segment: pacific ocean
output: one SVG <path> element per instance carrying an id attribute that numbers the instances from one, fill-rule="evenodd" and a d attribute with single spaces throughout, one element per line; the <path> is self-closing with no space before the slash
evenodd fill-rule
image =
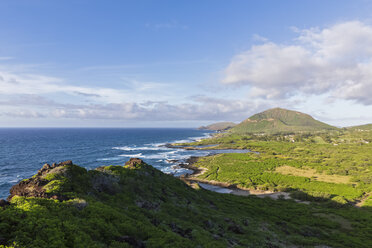
<path id="1" fill-rule="evenodd" d="M 166 173 L 170 173 L 178 175 L 187 171 L 176 166 L 179 162 L 191 156 L 202 156 L 207 155 L 209 151 L 190 151 L 165 147 L 165 143 L 180 142 L 186 142 L 208 137 L 212 132 L 203 130 L 180 128 L 0 128 L 0 199 L 8 196 L 10 187 L 23 179 L 32 177 L 43 164 L 71 160 L 76 164 L 91 169 L 105 165 L 122 165 L 132 157 L 137 157 Z"/>

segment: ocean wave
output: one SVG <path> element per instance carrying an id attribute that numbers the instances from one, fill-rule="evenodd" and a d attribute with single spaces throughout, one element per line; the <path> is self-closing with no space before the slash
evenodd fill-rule
<path id="1" fill-rule="evenodd" d="M 211 133 L 204 133 L 203 136 L 189 137 L 185 139 L 172 141 L 173 142 L 167 142 L 170 143 L 188 143 L 196 141 L 199 141 L 210 137 L 211 135 Z"/>
<path id="2" fill-rule="evenodd" d="M 184 168 L 178 167 L 180 168 L 177 168 L 172 166 L 169 166 L 165 167 L 161 167 L 160 169 L 163 173 L 170 174 L 178 175 L 186 173 L 192 173 L 192 171 Z"/>
<path id="3" fill-rule="evenodd" d="M 102 158 L 96 160 L 98 161 L 112 161 L 122 159 L 118 157 L 111 157 L 109 158 Z"/>
<path id="4" fill-rule="evenodd" d="M 132 146 L 124 146 L 120 147 L 113 147 L 112 149 L 118 150 L 129 151 L 135 151 L 139 150 L 148 151 L 167 150 L 169 150 L 170 149 L 166 147 L 154 146 L 144 146 L 140 147 Z"/>
<path id="5" fill-rule="evenodd" d="M 211 134 L 209 133 L 205 133 L 203 136 L 197 137 L 194 138 L 195 141 L 200 141 L 207 138 L 211 137 Z"/>
<path id="6" fill-rule="evenodd" d="M 143 153 L 139 153 L 137 154 L 124 154 L 118 155 L 121 157 L 146 157 L 141 154 Z"/>

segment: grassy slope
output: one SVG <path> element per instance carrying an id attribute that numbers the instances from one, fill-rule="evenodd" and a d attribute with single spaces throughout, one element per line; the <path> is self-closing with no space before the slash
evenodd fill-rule
<path id="1" fill-rule="evenodd" d="M 274 108 L 254 115 L 231 129 L 231 133 L 256 133 L 263 132 L 267 133 L 286 132 L 309 131 L 325 130 L 338 129 L 334 127 L 314 119 L 310 116 L 299 112 L 282 109 L 278 108 Z"/>
<path id="2" fill-rule="evenodd" d="M 135 168 L 126 168 L 122 166 L 109 166 L 91 172 L 74 165 L 66 166 L 67 174 L 47 175 L 48 183 L 48 194 L 64 196 L 71 199 L 61 201 L 45 198 L 13 197 L 12 204 L 4 209 L 0 208 L 0 242 L 5 243 L 11 247 L 220 247 L 287 247 L 294 245 L 305 247 L 312 247 L 316 245 L 325 245 L 333 247 L 367 247 L 371 240 L 369 235 L 372 231 L 371 222 L 371 211 L 366 209 L 347 208 L 330 208 L 326 206 L 298 204 L 292 201 L 283 200 L 259 199 L 255 197 L 242 197 L 218 194 L 200 189 L 193 189 L 174 177 L 164 174 L 145 164 L 141 164 Z"/>
<path id="3" fill-rule="evenodd" d="M 366 132 L 339 131 L 326 133 L 286 135 L 252 135 L 248 136 L 234 135 L 222 135 L 194 144 L 219 144 L 218 148 L 231 148 L 248 149 L 259 152 L 259 154 L 250 153 L 246 154 L 225 154 L 202 158 L 196 165 L 210 169 L 200 177 L 204 179 L 233 183 L 244 187 L 275 190 L 294 190 L 307 193 L 310 199 L 314 196 L 333 200 L 339 202 L 354 202 L 360 200 L 372 192 L 372 146 L 371 141 L 372 133 Z M 277 168 L 288 166 L 306 171 L 306 169 L 318 173 L 322 177 L 313 177 L 294 175 L 277 172 Z M 347 183 L 335 183 L 340 177 L 349 179 Z"/>
<path id="4" fill-rule="evenodd" d="M 363 125 L 350 127 L 347 129 L 356 130 L 372 130 L 372 124 L 367 124 Z"/>
<path id="5" fill-rule="evenodd" d="M 228 129 L 233 127 L 237 125 L 238 124 L 236 124 L 232 122 L 218 122 L 220 123 L 216 123 L 206 126 L 201 127 L 198 129 L 202 129 L 216 131 L 220 131 Z"/>

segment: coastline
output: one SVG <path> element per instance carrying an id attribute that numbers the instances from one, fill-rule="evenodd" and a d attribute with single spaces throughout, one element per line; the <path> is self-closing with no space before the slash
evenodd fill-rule
<path id="1" fill-rule="evenodd" d="M 189 174 L 188 173 L 180 176 L 179 179 L 183 181 L 190 186 L 194 188 L 198 187 L 202 188 L 206 190 L 213 191 L 219 193 L 231 194 L 241 196 L 250 196 L 254 195 L 260 198 L 268 197 L 275 200 L 282 199 L 291 200 L 291 199 L 299 203 L 309 204 L 311 203 L 307 201 L 303 201 L 292 198 L 288 192 L 277 192 L 266 190 L 267 191 L 261 190 L 253 189 L 242 187 L 238 185 L 225 182 L 221 182 L 213 180 L 209 180 L 197 178 L 199 176 L 203 174 L 209 170 L 207 168 L 197 167 L 193 165 L 198 161 L 201 157 L 192 156 L 186 160 L 186 163 L 181 163 L 177 166 L 193 171 L 193 173 Z"/>

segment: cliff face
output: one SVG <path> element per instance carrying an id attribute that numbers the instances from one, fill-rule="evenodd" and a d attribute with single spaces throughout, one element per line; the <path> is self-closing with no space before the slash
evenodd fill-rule
<path id="1" fill-rule="evenodd" d="M 285 247 L 304 244 L 315 245 L 328 245 L 338 247 L 351 247 L 349 242 L 336 237 L 349 237 L 344 230 L 335 228 L 335 224 L 324 218 L 314 217 L 312 207 L 290 201 L 263 199 L 220 194 L 203 190 L 194 185 L 194 189 L 173 176 L 166 175 L 139 159 L 132 159 L 123 166 L 105 166 L 89 171 L 68 161 L 51 165 L 46 164 L 36 175 L 17 184 L 10 191 L 9 202 L 0 201 L 0 247 Z M 353 235 L 361 239 L 365 238 L 355 230 Z"/>
<path id="2" fill-rule="evenodd" d="M 45 164 L 38 172 L 34 177 L 27 179 L 23 180 L 11 188 L 9 197 L 7 199 L 9 202 L 14 196 L 37 197 L 57 199 L 63 199 L 63 197 L 56 192 L 53 194 L 51 188 L 52 185 L 55 184 L 57 178 L 66 178 L 67 174 L 72 175 L 70 171 L 73 165 L 71 160 L 57 164 L 55 163 L 51 165 Z"/>
<path id="3" fill-rule="evenodd" d="M 134 169 L 138 169 L 137 173 L 149 175 L 153 175 L 160 172 L 145 163 L 140 159 L 133 158 L 122 167 L 120 166 L 116 166 L 99 167 L 94 170 L 89 171 L 72 163 L 72 161 L 67 161 L 50 165 L 46 164 L 31 178 L 23 180 L 10 189 L 10 194 L 7 200 L 10 201 L 16 196 L 55 199 L 61 201 L 72 199 L 75 197 L 85 195 L 98 196 L 102 193 L 112 195 L 121 192 L 120 182 L 121 176 L 128 174 L 128 170 Z"/>

